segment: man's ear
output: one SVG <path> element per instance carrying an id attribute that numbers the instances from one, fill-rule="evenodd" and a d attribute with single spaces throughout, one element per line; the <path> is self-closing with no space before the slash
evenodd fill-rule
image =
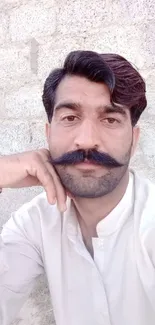
<path id="1" fill-rule="evenodd" d="M 140 135 L 140 127 L 137 125 L 133 127 L 133 141 L 132 145 L 131 156 L 133 156 L 136 150 Z"/>
<path id="2" fill-rule="evenodd" d="M 50 132 L 50 125 L 51 124 L 47 123 L 45 125 L 45 133 L 48 144 L 49 144 Z"/>

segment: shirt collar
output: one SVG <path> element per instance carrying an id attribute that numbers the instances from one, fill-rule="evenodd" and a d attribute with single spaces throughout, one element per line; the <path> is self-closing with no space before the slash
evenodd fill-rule
<path id="1" fill-rule="evenodd" d="M 133 187 L 134 181 L 134 177 L 132 173 L 130 171 L 128 185 L 125 193 L 121 200 L 113 210 L 103 219 L 98 223 L 96 229 L 99 238 L 100 237 L 107 236 L 113 233 L 117 230 L 122 227 L 122 226 L 130 215 L 131 215 L 133 209 L 134 195 Z"/>

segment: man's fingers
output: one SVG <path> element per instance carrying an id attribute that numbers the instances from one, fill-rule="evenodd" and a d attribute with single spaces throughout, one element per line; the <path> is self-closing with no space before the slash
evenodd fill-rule
<path id="1" fill-rule="evenodd" d="M 66 200 L 67 198 L 65 190 L 62 185 L 60 180 L 57 174 L 56 173 L 56 172 L 49 162 L 47 162 L 46 165 L 49 171 L 50 174 L 51 172 L 53 179 L 54 183 L 56 192 L 56 197 L 59 211 L 63 212 L 65 211 L 67 207 L 66 206 Z"/>
<path id="2" fill-rule="evenodd" d="M 39 186 L 41 185 L 42 186 L 41 182 L 35 177 L 28 175 L 30 176 L 28 176 L 24 179 L 18 183 L 17 181 L 16 183 L 11 185 L 11 188 L 21 188 L 26 187 Z"/>
<path id="3" fill-rule="evenodd" d="M 32 167 L 31 171 L 29 171 L 30 175 L 37 178 L 40 183 L 41 183 L 45 190 L 47 195 L 48 200 L 50 204 L 54 204 L 56 200 L 56 191 L 52 175 L 50 173 L 47 168 L 44 161 L 43 163 L 41 160 L 37 161 L 34 168 Z"/>
<path id="4" fill-rule="evenodd" d="M 45 170 L 41 170 L 39 174 L 39 177 L 38 177 L 44 188 L 46 192 L 48 200 L 50 204 L 54 204 L 56 201 L 56 191 L 52 175 L 49 173 L 47 169 L 43 169 Z"/>
<path id="5" fill-rule="evenodd" d="M 57 200 L 58 207 L 61 212 L 64 212 L 66 209 L 66 195 L 65 191 L 57 174 L 54 168 L 50 162 L 50 156 L 49 152 L 45 149 L 33 154 L 35 155 L 34 156 L 33 163 L 29 167 L 27 171 L 29 175 L 30 175 L 35 178 L 41 183 L 45 190 L 47 194 L 47 196 L 49 203 L 54 204 Z"/>
<path id="6" fill-rule="evenodd" d="M 59 210 L 64 212 L 65 208 L 66 196 L 65 191 L 55 170 L 50 161 L 51 158 L 49 150 L 43 148 L 36 151 L 25 152 L 8 156 L 9 157 L 4 157 L 0 158 L 1 169 L 0 186 L 5 188 L 9 187 L 13 188 L 28 187 L 42 185 L 47 193 L 47 198 L 50 204 L 54 204 L 57 199 Z"/>

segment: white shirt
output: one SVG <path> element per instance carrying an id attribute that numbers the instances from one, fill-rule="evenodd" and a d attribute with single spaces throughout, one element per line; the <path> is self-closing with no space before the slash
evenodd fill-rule
<path id="1" fill-rule="evenodd" d="M 61 215 L 56 207 L 48 204 L 45 193 L 43 193 L 21 207 L 4 226 L 1 236 L 0 261 L 0 325 L 9 325 L 16 316 L 32 288 L 36 277 L 45 271 L 47 275 L 54 313 L 57 325 L 155 325 L 155 186 L 148 179 L 143 179 L 131 171 L 130 180 L 125 195 L 117 206 L 105 219 L 98 223 L 97 228 L 98 238 L 93 238 L 94 261 L 84 245 L 73 205 L 69 199 L 67 211 Z"/>

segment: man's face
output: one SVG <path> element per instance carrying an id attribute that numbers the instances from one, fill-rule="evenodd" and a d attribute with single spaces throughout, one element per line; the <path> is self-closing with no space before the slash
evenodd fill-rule
<path id="1" fill-rule="evenodd" d="M 50 125 L 47 125 L 47 135 L 51 156 L 57 172 L 64 186 L 73 196 L 89 198 L 101 197 L 113 191 L 126 173 L 131 155 L 137 140 L 137 129 L 132 127 L 131 122 L 130 113 L 128 109 L 112 105 L 110 99 L 110 94 L 107 86 L 102 83 L 98 83 L 92 82 L 83 77 L 75 76 L 67 76 L 61 82 L 57 90 L 53 117 Z"/>

